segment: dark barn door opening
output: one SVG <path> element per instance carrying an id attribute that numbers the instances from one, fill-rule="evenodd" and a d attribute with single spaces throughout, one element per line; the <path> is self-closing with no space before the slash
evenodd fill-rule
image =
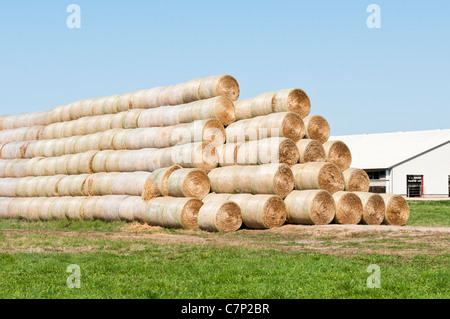
<path id="1" fill-rule="evenodd" d="M 407 175 L 407 196 L 410 197 L 422 197 L 423 193 L 423 175 Z"/>

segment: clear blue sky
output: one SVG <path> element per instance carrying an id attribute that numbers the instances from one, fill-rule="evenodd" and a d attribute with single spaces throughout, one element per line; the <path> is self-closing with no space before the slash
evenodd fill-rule
<path id="1" fill-rule="evenodd" d="M 45 110 L 83 98 L 96 97 L 179 83 L 193 78 L 226 73 L 235 76 L 241 87 L 241 98 L 248 98 L 264 92 L 293 87 L 303 88 L 312 100 L 312 113 L 324 115 L 330 123 L 334 135 L 450 128 L 450 0 L 412 1 L 391 0 L 299 1 L 247 1 L 243 0 L 187 1 L 48 0 L 34 1 L 0 1 L 0 114 L 11 114 Z M 70 29 L 66 27 L 67 7 L 71 2 L 81 6 L 81 29 Z M 368 29 L 366 7 L 373 2 L 381 7 L 381 29 Z"/>

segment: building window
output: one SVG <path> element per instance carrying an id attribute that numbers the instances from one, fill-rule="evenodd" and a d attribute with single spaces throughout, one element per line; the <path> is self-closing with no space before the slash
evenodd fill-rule
<path id="1" fill-rule="evenodd" d="M 369 177 L 369 179 L 373 180 L 386 179 L 386 170 L 379 170 L 377 171 L 366 171 Z"/>

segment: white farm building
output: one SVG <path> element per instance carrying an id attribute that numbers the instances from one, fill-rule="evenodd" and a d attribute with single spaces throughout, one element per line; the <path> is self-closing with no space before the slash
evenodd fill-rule
<path id="1" fill-rule="evenodd" d="M 371 180 L 371 191 L 378 192 L 394 193 L 410 197 L 450 197 L 450 129 L 440 130 L 371 134 L 340 136 L 332 136 L 329 140 L 341 140 L 351 149 L 353 159 L 351 167 L 362 168 L 367 172 Z"/>

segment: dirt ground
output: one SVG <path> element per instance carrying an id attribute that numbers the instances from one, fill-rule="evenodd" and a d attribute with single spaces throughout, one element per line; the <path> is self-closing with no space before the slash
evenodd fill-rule
<path id="1" fill-rule="evenodd" d="M 268 230 L 252 230 L 244 229 L 234 233 L 209 233 L 198 230 L 168 230 L 158 227 L 152 227 L 135 223 L 126 225 L 118 232 L 77 231 L 43 230 L 1 230 L 0 234 L 5 240 L 0 241 L 0 253 L 27 252 L 47 253 L 51 252 L 72 253 L 94 252 L 99 250 L 96 243 L 103 239 L 137 243 L 119 249 L 118 253 L 128 253 L 132 251 L 144 250 L 146 243 L 182 245 L 212 245 L 218 247 L 224 247 L 231 246 L 252 249 L 273 249 L 288 252 L 318 252 L 336 255 L 369 254 L 373 253 L 408 256 L 417 255 L 438 255 L 450 253 L 449 244 L 450 227 L 387 226 L 345 225 L 310 226 L 296 225 L 285 225 L 281 227 Z M 84 238 L 89 244 L 77 245 L 63 244 L 64 239 Z M 53 245 L 48 244 L 49 238 L 53 238 L 62 243 Z M 33 239 L 31 246 L 28 241 L 31 235 Z"/>

